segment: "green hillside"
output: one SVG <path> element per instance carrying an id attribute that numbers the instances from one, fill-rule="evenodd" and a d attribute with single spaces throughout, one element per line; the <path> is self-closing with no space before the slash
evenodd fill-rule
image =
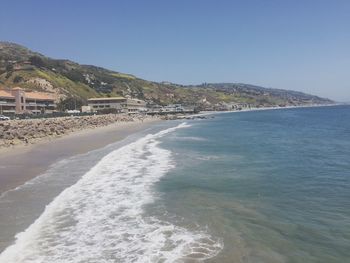
<path id="1" fill-rule="evenodd" d="M 50 58 L 14 43 L 0 42 L 0 87 L 13 87 L 18 86 L 28 90 L 36 90 L 54 93 L 59 101 L 72 97 L 84 100 L 91 97 L 114 96 L 129 96 L 145 100 L 150 103 L 155 103 L 163 105 L 171 103 L 180 103 L 186 105 L 195 105 L 200 108 L 206 108 L 227 103 L 248 103 L 254 106 L 296 105 L 332 103 L 332 101 L 299 92 L 264 88 L 245 84 L 229 83 L 204 84 L 193 86 L 186 86 L 170 83 L 161 83 L 144 80 L 132 75 L 118 72 L 90 65 L 83 65 L 67 60 L 59 60 Z"/>

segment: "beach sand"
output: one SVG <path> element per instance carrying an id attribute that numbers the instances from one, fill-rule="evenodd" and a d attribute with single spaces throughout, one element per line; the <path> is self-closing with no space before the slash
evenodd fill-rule
<path id="1" fill-rule="evenodd" d="M 31 145 L 24 145 L 11 148 L 0 149 L 0 195 L 5 192 L 18 186 L 24 183 L 46 171 L 50 165 L 62 159 L 79 154 L 85 153 L 92 150 L 100 148 L 124 138 L 133 133 L 146 129 L 160 120 L 157 119 L 151 120 L 128 122 L 120 122 L 110 125 L 93 129 L 89 129 L 72 133 L 59 138 L 52 139 L 51 141 L 44 141 Z"/>

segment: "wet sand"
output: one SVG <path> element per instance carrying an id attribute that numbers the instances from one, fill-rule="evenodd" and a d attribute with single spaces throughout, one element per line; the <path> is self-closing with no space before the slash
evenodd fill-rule
<path id="1" fill-rule="evenodd" d="M 65 136 L 48 141 L 44 141 L 33 145 L 21 146 L 10 148 L 0 149 L 0 195 L 5 192 L 18 186 L 24 183 L 46 171 L 50 165 L 60 160 L 77 154 L 81 154 L 96 149 L 100 148 L 124 138 L 133 133 L 146 129 L 160 120 L 147 120 L 143 122 L 139 121 L 131 122 L 120 122 L 107 126 L 75 132 Z"/>

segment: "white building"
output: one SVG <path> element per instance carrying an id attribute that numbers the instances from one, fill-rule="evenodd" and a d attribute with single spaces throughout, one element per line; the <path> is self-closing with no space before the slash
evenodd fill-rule
<path id="1" fill-rule="evenodd" d="M 146 111 L 146 103 L 142 100 L 136 99 L 132 99 L 121 97 L 106 97 L 104 98 L 92 98 L 88 99 L 88 108 L 89 106 L 92 111 L 99 111 L 107 109 L 115 109 L 117 113 L 118 112 L 123 113 L 135 113 L 142 112 Z"/>
<path id="2" fill-rule="evenodd" d="M 126 107 L 129 113 L 146 112 L 147 110 L 146 106 L 146 102 L 142 100 L 136 99 L 127 99 L 126 103 Z"/>
<path id="3" fill-rule="evenodd" d="M 168 105 L 163 107 L 163 110 L 166 112 L 183 112 L 184 110 L 184 109 L 181 104 L 170 104 Z"/>
<path id="4" fill-rule="evenodd" d="M 107 109 L 114 109 L 118 112 L 125 112 L 126 107 L 126 103 L 127 99 L 123 97 L 106 97 L 104 98 L 92 98 L 88 99 L 88 105 L 92 110 L 93 111 L 99 111 Z"/>

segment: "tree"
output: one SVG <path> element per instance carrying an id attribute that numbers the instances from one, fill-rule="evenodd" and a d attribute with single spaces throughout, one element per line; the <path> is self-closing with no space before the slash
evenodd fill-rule
<path id="1" fill-rule="evenodd" d="M 59 111 L 74 110 L 80 110 L 83 105 L 85 105 L 85 101 L 83 99 L 76 97 L 69 97 L 67 98 L 62 100 L 57 104 L 57 108 Z"/>
<path id="2" fill-rule="evenodd" d="M 6 67 L 6 72 L 7 72 L 5 77 L 6 79 L 10 78 L 13 72 L 14 67 L 13 66 L 12 64 L 7 64 Z"/>
<path id="3" fill-rule="evenodd" d="M 36 56 L 31 56 L 29 59 L 30 63 L 34 66 L 39 67 L 44 67 L 45 65 L 44 61 L 41 57 L 34 55 Z"/>
<path id="4" fill-rule="evenodd" d="M 8 72 L 12 72 L 14 68 L 12 64 L 8 64 L 6 67 L 6 71 Z"/>
<path id="5" fill-rule="evenodd" d="M 82 73 L 78 71 L 73 69 L 74 70 L 71 70 L 67 72 L 61 73 L 65 76 L 71 80 L 76 82 L 80 82 L 84 83 L 86 82 L 85 78 Z"/>
<path id="6" fill-rule="evenodd" d="M 16 75 L 13 80 L 14 83 L 18 83 L 24 80 L 23 79 L 21 76 L 17 75 Z"/>

